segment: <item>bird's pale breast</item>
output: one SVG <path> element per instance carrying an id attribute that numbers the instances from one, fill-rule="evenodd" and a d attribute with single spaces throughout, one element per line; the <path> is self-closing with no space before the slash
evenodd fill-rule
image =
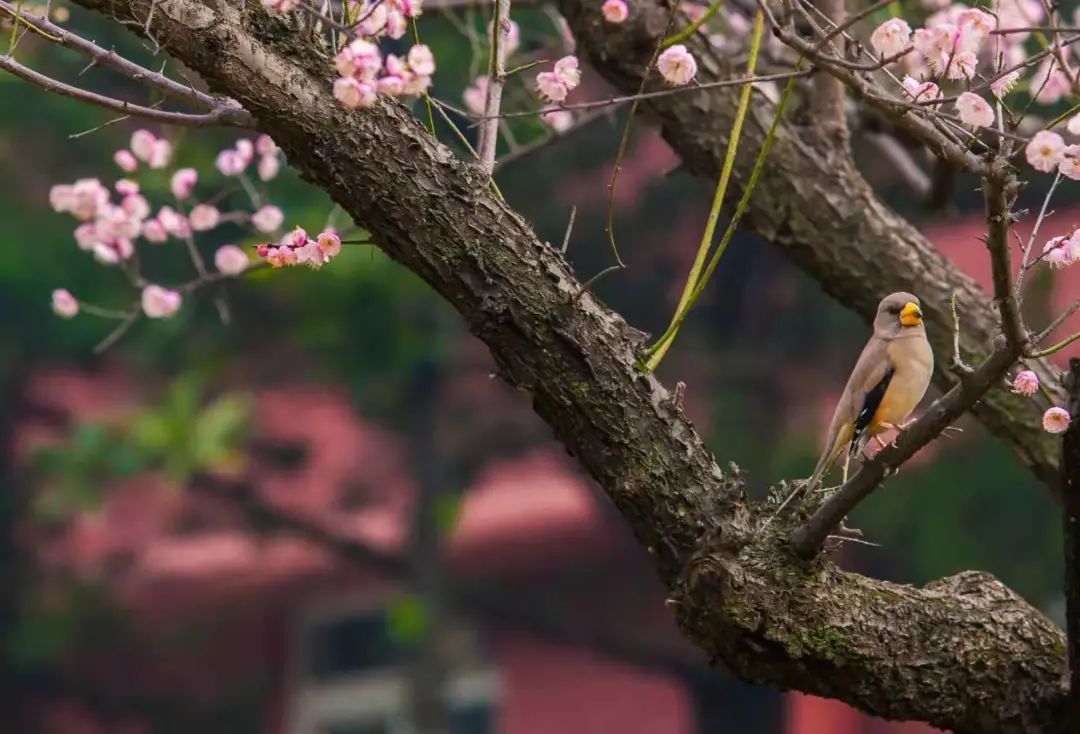
<path id="1" fill-rule="evenodd" d="M 881 431 L 883 423 L 898 424 L 906 419 L 922 399 L 928 387 L 933 372 L 933 355 L 926 338 L 902 338 L 891 341 L 887 348 L 889 361 L 895 367 L 895 372 L 869 428 L 875 433 Z"/>

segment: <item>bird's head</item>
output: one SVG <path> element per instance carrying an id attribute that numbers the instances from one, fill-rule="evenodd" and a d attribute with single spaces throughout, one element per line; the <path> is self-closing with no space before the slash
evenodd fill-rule
<path id="1" fill-rule="evenodd" d="M 911 329 L 922 328 L 923 322 L 919 299 L 910 293 L 898 292 L 887 296 L 880 302 L 874 324 L 876 332 L 883 335 L 898 335 L 906 330 Z"/>

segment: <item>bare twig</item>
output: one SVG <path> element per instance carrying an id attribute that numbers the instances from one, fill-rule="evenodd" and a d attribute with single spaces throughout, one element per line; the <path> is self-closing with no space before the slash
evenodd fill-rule
<path id="1" fill-rule="evenodd" d="M 25 66 L 8 56 L 0 56 L 0 68 L 48 91 L 120 113 L 166 124 L 190 127 L 203 127 L 223 125 L 244 127 L 251 122 L 251 118 L 245 111 L 232 107 L 221 107 L 206 113 L 198 114 L 164 111 L 127 102 L 79 88 L 48 77 Z"/>
<path id="2" fill-rule="evenodd" d="M 1056 318 L 1041 332 L 1032 340 L 1034 344 L 1039 344 L 1047 338 L 1071 316 L 1080 309 L 1080 299 L 1078 299 Z"/>
<path id="3" fill-rule="evenodd" d="M 608 110 L 599 110 L 579 116 L 571 126 L 563 130 L 553 130 L 535 140 L 530 142 L 507 154 L 503 158 L 496 162 L 494 170 L 498 171 L 511 164 L 519 161 L 557 142 L 586 127 L 595 121 L 608 116 Z"/>
<path id="4" fill-rule="evenodd" d="M 0 9 L 13 16 L 17 15 L 21 22 L 32 26 L 59 44 L 73 49 L 88 57 L 96 64 L 112 68 L 133 81 L 148 85 L 169 97 L 186 101 L 209 110 L 213 110 L 227 106 L 214 97 L 168 78 L 163 74 L 150 70 L 61 27 L 44 18 L 37 17 L 24 11 L 20 12 L 6 0 L 0 0 Z M 232 116 L 238 126 L 251 127 L 253 123 L 248 113 L 236 106 L 230 106 Z"/>
<path id="5" fill-rule="evenodd" d="M 580 103 L 558 105 L 555 109 L 571 111 L 587 110 L 673 95 L 704 91 L 717 88 L 741 86 L 745 84 L 786 80 L 795 77 L 811 76 L 814 72 L 810 69 L 797 71 L 721 80 L 693 85 L 682 86 L 629 95 L 615 96 L 602 100 Z M 500 118 L 536 117 L 548 113 L 552 109 L 539 109 L 526 111 L 516 111 L 499 114 Z M 439 102 L 449 109 L 463 116 L 481 120 L 486 119 L 482 116 L 476 116 L 444 102 Z"/>
<path id="6" fill-rule="evenodd" d="M 479 160 L 482 171 L 489 176 L 493 173 L 498 139 L 498 118 L 506 75 L 505 63 L 510 27 L 509 17 L 511 0 L 495 0 L 495 11 L 492 24 L 488 82 L 486 92 L 484 122 L 481 128 L 479 146 Z"/>
<path id="7" fill-rule="evenodd" d="M 576 205 L 571 207 L 571 209 L 560 252 L 564 254 L 567 252 L 568 247 L 574 223 L 576 215 Z"/>

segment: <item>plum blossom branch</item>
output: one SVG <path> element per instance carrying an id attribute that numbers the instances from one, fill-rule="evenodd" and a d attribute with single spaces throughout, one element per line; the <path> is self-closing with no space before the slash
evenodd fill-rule
<path id="1" fill-rule="evenodd" d="M 138 105 L 79 88 L 54 79 L 21 64 L 11 56 L 0 56 L 0 68 L 42 89 L 83 102 L 127 115 L 166 124 L 197 128 L 221 125 L 244 127 L 251 123 L 251 118 L 247 113 L 237 108 L 222 106 L 206 113 L 189 113 L 166 111 Z"/>
<path id="2" fill-rule="evenodd" d="M 5 0 L 0 0 L 0 9 L 25 24 L 38 30 L 57 44 L 71 48 L 91 59 L 93 63 L 111 68 L 133 81 L 150 86 L 169 97 L 185 101 L 209 110 L 228 108 L 234 124 L 240 127 L 252 127 L 253 123 L 249 114 L 236 105 L 224 104 L 217 98 L 171 79 L 161 73 L 150 70 L 57 25 L 45 18 L 38 17 L 24 10 L 20 10 Z"/>
<path id="3" fill-rule="evenodd" d="M 589 110 L 609 106 L 615 106 L 627 103 L 679 94 L 690 93 L 725 87 L 733 87 L 809 76 L 813 74 L 813 70 L 806 69 L 795 71 L 722 80 L 704 83 L 681 86 L 629 95 L 614 96 L 606 99 L 579 103 L 559 103 L 554 109 L 569 111 Z M 501 113 L 498 117 L 502 119 L 541 116 L 550 112 L 551 108 L 528 111 L 516 111 Z M 476 119 L 488 119 L 482 115 L 476 116 L 462 110 L 455 109 L 448 105 L 447 107 L 462 115 Z"/>

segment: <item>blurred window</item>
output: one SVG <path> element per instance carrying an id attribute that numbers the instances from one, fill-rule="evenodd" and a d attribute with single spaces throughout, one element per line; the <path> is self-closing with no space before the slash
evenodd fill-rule
<path id="1" fill-rule="evenodd" d="M 412 734 L 408 712 L 409 681 L 406 667 L 413 646 L 409 639 L 409 619 L 397 611 L 392 601 L 384 604 L 355 599 L 338 601 L 308 610 L 298 628 L 295 652 L 296 670 L 290 698 L 288 734 Z M 452 734 L 494 734 L 499 690 L 497 675 L 485 658 L 477 633 L 466 625 L 456 621 L 443 623 L 447 631 L 444 641 L 448 671 L 445 696 Z"/>

